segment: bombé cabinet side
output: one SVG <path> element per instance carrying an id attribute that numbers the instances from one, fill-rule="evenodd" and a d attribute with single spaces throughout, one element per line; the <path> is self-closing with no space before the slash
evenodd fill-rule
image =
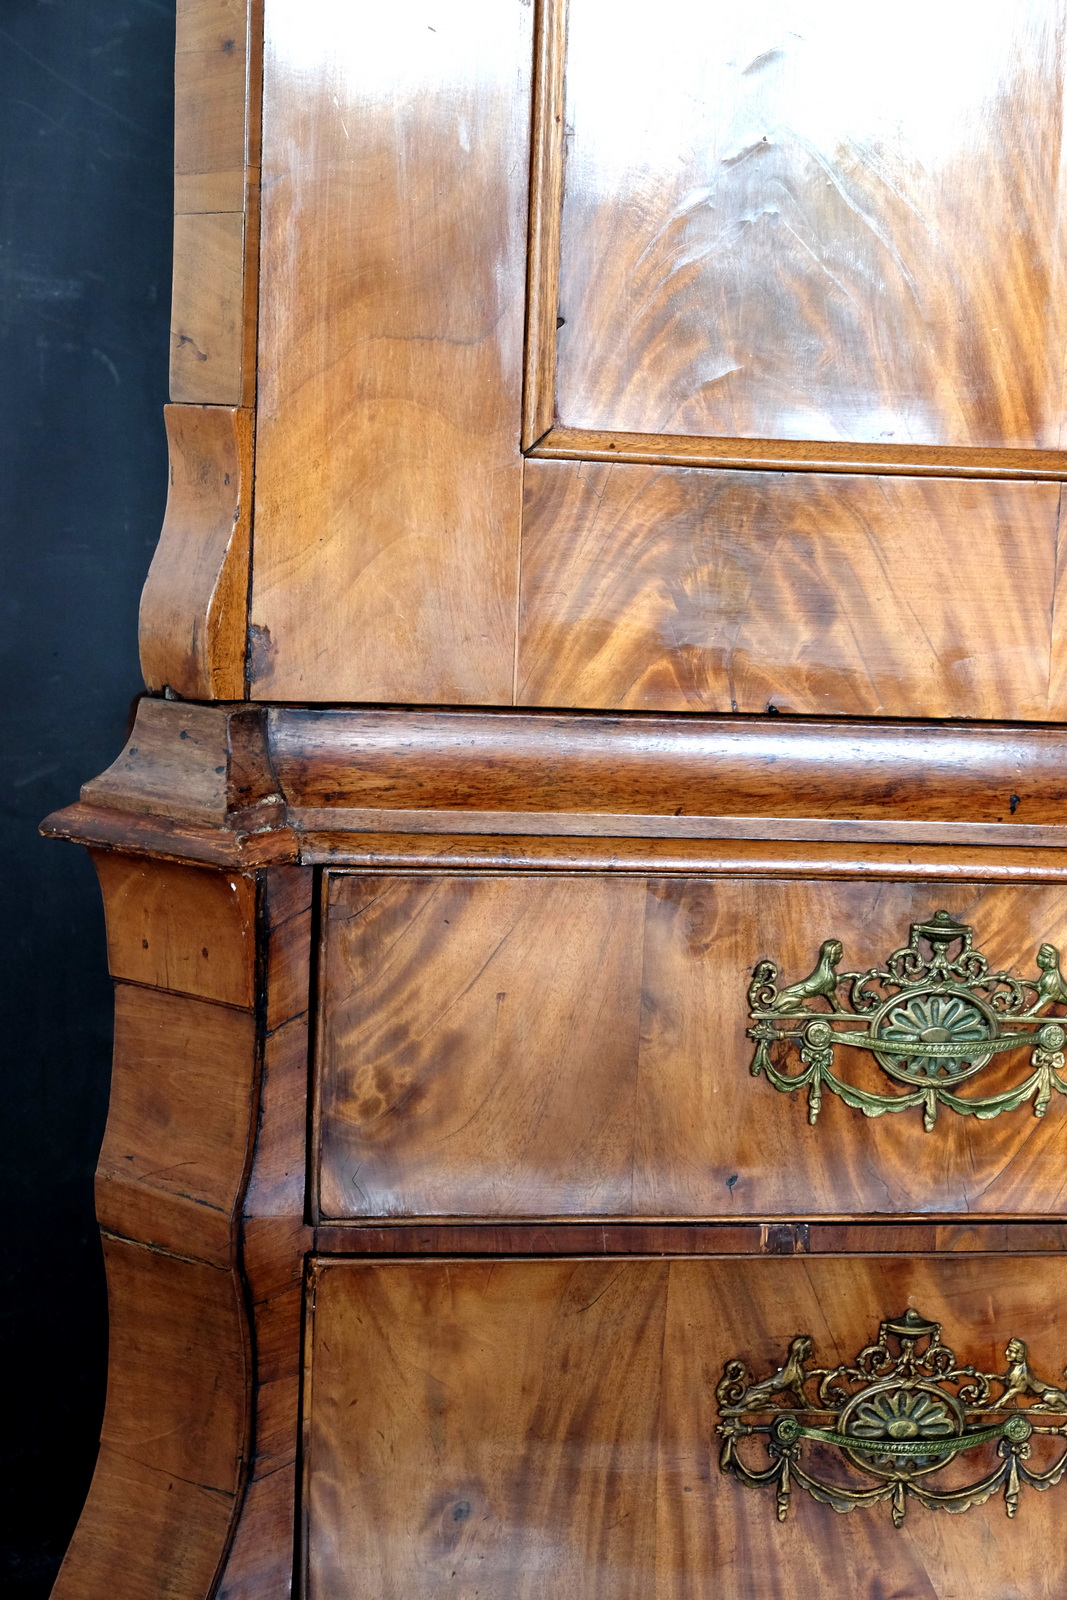
<path id="1" fill-rule="evenodd" d="M 116 996 L 115 1078 L 96 1188 L 112 1314 L 108 1400 L 96 1477 L 55 1591 L 58 1600 L 327 1600 L 455 1595 L 815 1600 L 830 1584 L 860 1593 L 1049 1600 L 1063 1588 L 1056 1519 L 1067 1469 L 1063 1255 L 1067 893 L 1059 515 L 1063 478 L 1059 9 L 1051 0 L 1014 0 L 976 33 L 956 0 L 926 24 L 939 51 L 963 28 L 973 43 L 933 85 L 895 32 L 876 49 L 856 8 L 792 3 L 756 20 L 674 0 L 658 16 L 593 0 L 401 0 L 384 14 L 340 0 L 179 0 L 170 499 L 141 607 L 142 696 L 124 751 L 42 830 L 89 846 L 101 881 Z"/>

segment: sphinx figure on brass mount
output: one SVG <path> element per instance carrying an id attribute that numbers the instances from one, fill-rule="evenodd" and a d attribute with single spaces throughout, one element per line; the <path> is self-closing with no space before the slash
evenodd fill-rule
<path id="1" fill-rule="evenodd" d="M 933 1129 L 939 1106 L 987 1120 L 1033 1099 L 1035 1116 L 1043 1117 L 1054 1092 L 1067 1094 L 1064 1067 L 1067 1025 L 1046 1015 L 1051 1005 L 1067 1006 L 1067 988 L 1056 947 L 1044 942 L 1037 952 L 1038 977 L 1024 978 L 990 970 L 988 959 L 973 947 L 973 929 L 940 910 L 927 922 L 912 924 L 908 944 L 888 957 L 884 965 L 861 972 L 838 972 L 844 949 L 839 939 L 824 940 L 813 973 L 779 990 L 777 965 L 765 959 L 756 966 L 748 992 L 751 1026 L 747 1033 L 757 1046 L 750 1066 L 753 1076 L 764 1075 L 780 1092 L 808 1089 L 809 1122 L 817 1122 L 825 1088 L 870 1117 L 921 1106 L 926 1131 Z M 984 1097 L 959 1094 L 958 1087 L 982 1071 L 997 1054 L 1028 1049 L 1031 1072 L 1016 1085 Z M 833 1071 L 835 1046 L 869 1051 L 881 1068 L 904 1092 L 881 1092 L 849 1083 Z M 799 1070 L 787 1070 L 791 1058 L 799 1061 Z"/>
<path id="2" fill-rule="evenodd" d="M 1067 1392 L 1036 1377 L 1030 1366 L 1026 1343 L 1014 1337 L 1007 1341 L 1005 1373 L 986 1373 L 958 1362 L 955 1352 L 941 1342 L 941 1327 L 912 1310 L 881 1322 L 877 1341 L 861 1351 L 853 1363 L 824 1368 L 808 1365 L 814 1348 L 811 1336 L 799 1335 L 792 1341 L 785 1364 L 772 1376 L 756 1382 L 742 1360 L 727 1361 L 717 1390 L 721 1470 L 754 1487 L 775 1485 L 778 1520 L 787 1515 L 793 1483 L 841 1513 L 889 1500 L 895 1527 L 903 1524 L 909 1496 L 932 1509 L 962 1512 L 983 1503 L 1003 1486 L 1007 1516 L 1014 1518 L 1023 1484 L 1048 1490 L 1067 1474 L 1067 1442 L 1061 1447 L 1052 1440 L 1067 1440 Z M 993 1464 L 982 1476 L 960 1485 L 958 1472 L 939 1487 L 936 1475 L 970 1450 L 992 1452 Z M 815 1476 L 804 1461 L 805 1445 L 839 1453 L 826 1476 Z M 751 1467 L 741 1458 L 740 1441 L 757 1436 L 763 1438 L 766 1463 Z M 1035 1445 L 1040 1459 L 1049 1456 L 1042 1466 L 1032 1464 Z"/>

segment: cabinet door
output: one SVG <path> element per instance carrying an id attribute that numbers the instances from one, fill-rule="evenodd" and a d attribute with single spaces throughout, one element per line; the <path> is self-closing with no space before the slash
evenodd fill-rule
<path id="1" fill-rule="evenodd" d="M 888 18 L 839 0 L 784 0 L 751 9 L 666 0 L 655 10 L 598 1 L 403 0 L 372 17 L 341 0 L 266 0 L 263 238 L 253 600 L 253 692 L 258 698 L 1027 719 L 1064 716 L 1064 644 L 1056 605 L 1065 354 L 1062 0 L 906 3 Z"/>

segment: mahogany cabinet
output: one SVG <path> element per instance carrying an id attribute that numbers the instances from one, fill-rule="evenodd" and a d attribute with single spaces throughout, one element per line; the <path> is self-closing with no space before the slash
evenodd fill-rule
<path id="1" fill-rule="evenodd" d="M 88 845 L 100 874 L 116 992 L 115 1075 L 97 1186 L 111 1304 L 111 1369 L 99 1464 L 55 1600 L 697 1600 L 1055 1600 L 1067 1579 L 1059 1528 L 1067 1498 L 1067 643 L 1061 615 L 1067 277 L 1062 0 L 906 1 L 885 16 L 839 0 L 779 0 L 757 8 L 633 0 L 179 0 L 170 499 L 140 611 L 144 694 L 123 752 L 44 832 Z"/>

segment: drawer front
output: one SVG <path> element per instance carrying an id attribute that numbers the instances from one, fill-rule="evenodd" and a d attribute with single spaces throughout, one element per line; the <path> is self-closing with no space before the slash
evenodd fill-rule
<path id="1" fill-rule="evenodd" d="M 991 1375 L 990 1403 L 959 1425 L 965 1430 L 1067 1426 L 1038 1395 L 1058 1383 L 1067 1351 L 1060 1262 L 1030 1258 L 647 1259 L 316 1263 L 306 1405 L 307 1572 L 309 1600 L 431 1600 L 445 1594 L 479 1599 L 690 1600 L 821 1600 L 829 1593 L 936 1600 L 1050 1600 L 1063 1594 L 1067 1570 L 1061 1532 L 1067 1481 L 1038 1493 L 1024 1475 L 1053 1471 L 1067 1443 L 1061 1433 L 1038 1434 L 1014 1461 L 1020 1478 L 1014 1518 L 1007 1517 L 1011 1447 L 999 1437 L 944 1457 L 937 1472 L 918 1471 L 908 1456 L 869 1455 L 883 1470 L 862 1470 L 831 1444 L 803 1439 L 785 1496 L 778 1481 L 754 1487 L 720 1465 L 740 1363 L 748 1422 L 801 1415 L 793 1384 L 810 1369 L 864 1364 L 875 1381 L 841 1375 L 835 1381 L 861 1398 L 805 1422 L 892 1441 L 912 1427 L 921 1441 L 952 1433 L 961 1381 L 937 1383 L 950 1361 L 926 1354 L 939 1343 L 929 1330 L 911 1340 L 921 1367 L 918 1386 L 887 1375 L 907 1352 L 900 1331 L 886 1333 L 884 1357 L 869 1349 L 905 1311 L 934 1326 L 959 1363 Z M 953 1516 L 922 1502 L 922 1492 L 944 1494 L 980 1483 L 1005 1468 L 989 1499 Z M 805 1492 L 804 1474 L 838 1492 L 876 1495 L 844 1515 Z M 755 1470 L 768 1459 L 762 1434 L 738 1439 L 735 1452 Z M 1007 1374 L 1024 1368 L 1037 1388 L 1011 1399 Z M 890 1477 L 903 1460 L 907 1483 L 896 1519 Z"/>
<path id="2" fill-rule="evenodd" d="M 1034 1080 L 1041 1022 L 1061 1011 L 1058 968 L 1041 947 L 1067 945 L 1067 890 L 1025 885 L 654 877 L 601 873 L 415 873 L 394 875 L 333 872 L 326 875 L 317 1072 L 318 1209 L 325 1220 L 446 1216 L 692 1218 L 882 1215 L 1051 1215 L 1067 1206 L 1067 1100 L 1058 1091 L 1056 1036 L 1045 1033 L 1044 1090 Z M 874 1011 L 833 1020 L 837 1034 L 882 1028 L 882 1054 L 838 1042 L 821 1093 L 778 1091 L 770 1078 L 806 1072 L 818 1040 L 800 1014 L 828 1008 L 825 961 L 843 973 L 879 968 L 941 910 L 973 930 L 973 951 L 947 945 L 952 995 L 915 995 L 915 969 L 904 956 L 906 1016 L 888 1015 L 884 982 Z M 975 950 L 984 954 L 990 970 L 1032 980 L 1030 989 L 977 989 L 975 1004 L 960 995 Z M 1001 1030 L 1010 1048 L 982 1052 L 972 1035 Z M 749 997 L 761 961 L 778 968 L 772 985 Z M 773 1035 L 763 1071 L 757 1053 L 760 1014 Z M 843 1012 L 857 1005 L 847 984 L 833 993 Z M 1007 1110 L 1015 1089 L 1028 1083 L 1031 1097 Z M 928 937 L 916 947 L 928 968 L 935 955 Z M 1015 1022 L 999 1005 L 1041 1015 Z M 964 1114 L 977 1098 L 996 1115 Z M 967 1061 L 952 1061 L 957 1029 Z M 917 1053 L 902 1056 L 901 1027 Z"/>

